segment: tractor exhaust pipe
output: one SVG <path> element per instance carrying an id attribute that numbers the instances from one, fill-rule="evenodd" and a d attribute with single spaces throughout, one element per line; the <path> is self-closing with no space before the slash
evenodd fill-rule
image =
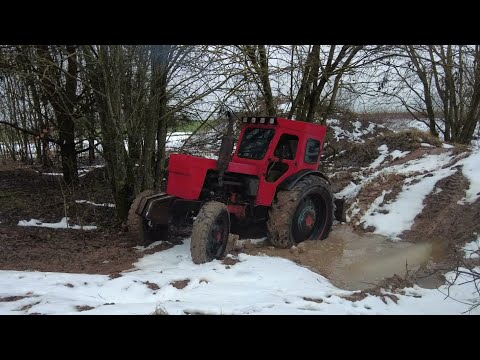
<path id="1" fill-rule="evenodd" d="M 223 185 L 223 178 L 224 174 L 228 167 L 228 165 L 231 160 L 232 153 L 234 145 L 233 131 L 234 121 L 233 114 L 229 111 L 226 113 L 228 120 L 227 132 L 222 136 L 222 140 L 218 156 L 217 169 L 219 174 L 218 181 L 220 187 L 224 186 Z"/>

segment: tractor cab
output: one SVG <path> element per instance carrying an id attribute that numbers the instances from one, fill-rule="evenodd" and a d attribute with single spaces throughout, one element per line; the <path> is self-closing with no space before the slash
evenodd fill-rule
<path id="1" fill-rule="evenodd" d="M 237 164 L 247 164 L 256 168 L 255 172 L 259 178 L 259 193 L 257 199 L 257 205 L 269 206 L 275 194 L 277 186 L 302 171 L 301 176 L 307 171 L 317 171 L 319 166 L 320 158 L 323 149 L 326 132 L 326 126 L 275 117 L 242 117 L 243 127 L 239 139 L 239 143 L 229 166 L 229 170 L 236 171 Z"/>

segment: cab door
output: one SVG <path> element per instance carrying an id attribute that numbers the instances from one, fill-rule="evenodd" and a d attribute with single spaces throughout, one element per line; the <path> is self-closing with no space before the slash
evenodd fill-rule
<path id="1" fill-rule="evenodd" d="M 257 199 L 257 205 L 270 206 L 276 191 L 278 185 L 287 177 L 297 172 L 298 165 L 297 162 L 297 156 L 299 149 L 299 137 L 292 133 L 282 133 L 278 138 L 277 144 L 273 144 L 274 148 L 273 152 L 270 151 L 267 155 L 267 160 L 265 163 L 265 167 L 262 171 Z"/>

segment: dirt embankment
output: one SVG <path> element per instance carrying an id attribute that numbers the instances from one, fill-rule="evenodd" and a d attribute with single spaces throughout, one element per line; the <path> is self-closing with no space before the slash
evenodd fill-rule
<path id="1" fill-rule="evenodd" d="M 444 258 L 444 265 L 455 262 L 464 255 L 455 252 L 466 243 L 472 241 L 474 237 L 473 233 L 480 233 L 480 201 L 477 201 L 472 204 L 458 204 L 457 202 L 465 196 L 465 192 L 469 187 L 469 183 L 459 169 L 455 174 L 439 181 L 436 185 L 437 191 L 426 198 L 424 202 L 425 206 L 422 211 L 414 220 L 414 224 L 411 229 L 402 234 L 402 238 L 407 241 L 416 242 L 431 242 L 435 244 L 433 251 L 437 253 L 436 258 Z"/>

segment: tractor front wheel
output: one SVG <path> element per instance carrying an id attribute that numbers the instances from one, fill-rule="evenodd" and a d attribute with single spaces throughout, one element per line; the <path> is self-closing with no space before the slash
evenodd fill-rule
<path id="1" fill-rule="evenodd" d="M 127 222 L 129 236 L 131 240 L 134 244 L 143 246 L 151 241 L 151 236 L 152 230 L 147 220 L 140 215 L 136 214 L 136 210 L 143 199 L 156 193 L 154 190 L 145 190 L 137 195 L 130 207 L 128 215 Z"/>
<path id="2" fill-rule="evenodd" d="M 276 247 L 287 248 L 306 240 L 326 239 L 331 229 L 333 221 L 334 197 L 328 183 L 322 178 L 315 176 L 307 176 L 298 181 L 291 190 L 279 190 L 272 204 L 269 214 L 269 219 L 267 223 L 271 243 Z"/>
<path id="3" fill-rule="evenodd" d="M 194 222 L 191 239 L 191 255 L 194 263 L 199 264 L 211 261 L 214 259 L 220 259 L 224 254 L 228 241 L 230 229 L 230 217 L 226 205 L 222 203 L 214 201 L 210 201 L 201 208 Z"/>

